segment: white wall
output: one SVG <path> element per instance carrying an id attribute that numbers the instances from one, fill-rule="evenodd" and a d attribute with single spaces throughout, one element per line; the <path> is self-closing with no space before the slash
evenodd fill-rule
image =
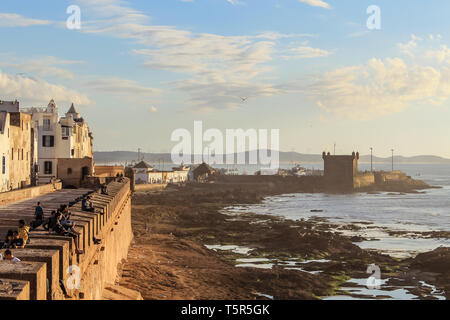
<path id="1" fill-rule="evenodd" d="M 2 115 L 0 115 L 0 158 L 0 192 L 4 192 L 9 191 L 10 183 L 9 179 L 10 173 L 9 169 L 10 153 L 10 141 L 9 136 L 10 120 L 9 113 L 5 112 L 2 112 Z M 2 160 L 5 156 L 5 172 L 3 175 L 2 166 Z"/>

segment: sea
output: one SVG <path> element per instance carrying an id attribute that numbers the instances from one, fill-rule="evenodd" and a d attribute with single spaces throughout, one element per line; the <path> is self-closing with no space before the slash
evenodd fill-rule
<path id="1" fill-rule="evenodd" d="M 346 224 L 350 223 L 358 225 L 362 229 L 357 231 L 339 231 L 351 236 L 355 235 L 362 236 L 371 240 L 354 243 L 363 248 L 381 251 L 396 257 L 404 257 L 413 256 L 421 252 L 429 251 L 441 246 L 450 246 L 450 240 L 443 238 L 418 237 L 417 232 L 440 231 L 450 231 L 450 165 L 436 164 L 397 164 L 394 169 L 403 171 L 411 177 L 425 181 L 432 186 L 436 186 L 441 188 L 423 190 L 423 193 L 413 194 L 383 192 L 376 194 L 359 193 L 342 195 L 301 193 L 267 197 L 261 204 L 231 207 L 226 209 L 229 213 L 253 212 L 259 214 L 266 214 L 278 216 L 293 220 L 317 218 L 325 218 L 330 222 L 338 224 Z M 252 173 L 256 171 L 254 166 L 240 166 L 238 172 Z M 391 171 L 391 164 L 375 164 L 373 169 Z M 302 164 L 303 167 L 311 169 L 322 169 L 321 164 Z M 370 170 L 370 164 L 359 164 L 359 171 Z M 403 235 L 389 235 L 388 230 L 403 231 Z M 287 169 L 290 165 L 284 165 Z"/>

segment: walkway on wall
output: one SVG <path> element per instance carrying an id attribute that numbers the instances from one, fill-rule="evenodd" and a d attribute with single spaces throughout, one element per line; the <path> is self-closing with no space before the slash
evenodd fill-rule
<path id="1" fill-rule="evenodd" d="M 122 205 L 124 200 L 129 194 L 129 180 L 125 178 L 119 182 L 115 181 L 108 184 L 108 195 L 103 195 L 96 190 L 86 189 L 66 189 L 60 190 L 34 198 L 0 206 L 0 240 L 4 240 L 8 230 L 17 230 L 19 220 L 24 219 L 28 226 L 33 219 L 37 202 L 41 202 L 44 209 L 45 218 L 50 217 L 52 211 L 64 204 L 70 205 L 71 218 L 76 224 L 75 230 L 81 234 L 78 240 L 78 246 L 85 253 L 76 255 L 73 239 L 69 237 L 60 236 L 46 231 L 41 227 L 30 233 L 30 244 L 26 245 L 25 249 L 12 249 L 13 254 L 22 261 L 17 263 L 0 261 L 0 299 L 26 299 L 39 300 L 64 298 L 59 283 L 61 279 L 64 283 L 70 275 L 66 272 L 70 265 L 77 265 L 80 269 L 81 275 L 85 272 L 94 256 L 102 247 L 97 245 L 93 242 L 94 237 L 101 238 L 111 229 L 114 224 L 113 212 Z M 96 213 L 81 211 L 81 198 L 87 194 L 91 194 Z M 0 250 L 3 255 L 5 250 Z"/>

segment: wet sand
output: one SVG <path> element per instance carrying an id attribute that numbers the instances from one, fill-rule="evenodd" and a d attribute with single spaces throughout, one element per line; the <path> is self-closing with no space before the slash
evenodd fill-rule
<path id="1" fill-rule="evenodd" d="M 120 284 L 139 291 L 145 299 L 318 299 L 330 297 L 364 298 L 367 293 L 353 289 L 359 285 L 355 279 L 368 279 L 367 265 L 376 264 L 381 268 L 385 291 L 378 292 L 374 298 L 410 298 L 435 299 L 445 294 L 442 289 L 450 289 L 448 269 L 437 272 L 421 258 L 397 259 L 375 251 L 362 249 L 352 242 L 367 240 L 341 235 L 333 230 L 337 227 L 319 218 L 305 221 L 289 221 L 268 215 L 257 215 L 249 213 L 232 216 L 225 214 L 224 208 L 231 205 L 259 203 L 266 196 L 278 194 L 309 191 L 300 186 L 271 183 L 252 185 L 237 183 L 218 183 L 214 184 L 194 185 L 178 188 L 172 187 L 162 191 L 139 191 L 134 194 L 132 214 L 135 242 L 130 250 L 128 261 L 123 265 L 122 278 Z M 450 261 L 450 254 L 446 252 L 428 254 L 443 263 Z M 386 295 L 386 291 L 398 293 L 394 290 L 405 290 L 396 295 Z"/>

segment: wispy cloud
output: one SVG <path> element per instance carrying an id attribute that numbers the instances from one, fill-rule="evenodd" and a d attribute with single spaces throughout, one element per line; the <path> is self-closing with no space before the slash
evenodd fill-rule
<path id="1" fill-rule="evenodd" d="M 311 6 L 320 7 L 328 9 L 331 9 L 331 7 L 327 2 L 320 0 L 298 0 L 301 2 L 307 4 Z"/>
<path id="2" fill-rule="evenodd" d="M 52 21 L 27 18 L 21 15 L 13 13 L 0 13 L 0 27 L 25 27 L 43 25 L 48 25 L 52 23 Z"/>
<path id="3" fill-rule="evenodd" d="M 301 46 L 299 47 L 293 48 L 288 51 L 286 55 L 283 55 L 283 58 L 288 60 L 297 59 L 302 59 L 313 58 L 324 57 L 329 55 L 333 53 L 330 52 L 322 49 L 305 46 Z"/>
<path id="4" fill-rule="evenodd" d="M 158 94 L 162 91 L 151 87 L 143 86 L 132 80 L 123 79 L 117 78 L 106 78 L 102 77 L 102 78 L 93 79 L 85 82 L 83 84 L 84 87 L 89 90 L 99 91 L 110 94 L 114 95 L 123 94 L 127 95 L 150 96 Z"/>
<path id="5" fill-rule="evenodd" d="M 229 108 L 239 108 L 242 104 L 238 96 L 260 97 L 282 93 L 274 84 L 264 82 L 260 77 L 273 69 L 269 65 L 277 49 L 277 41 L 291 37 L 305 37 L 311 35 L 301 34 L 283 34 L 275 32 L 265 32 L 257 35 L 233 36 L 226 36 L 208 33 L 198 33 L 179 29 L 173 26 L 154 25 L 150 24 L 151 19 L 141 12 L 134 10 L 125 1 L 111 0 L 102 0 L 101 4 L 85 0 L 77 0 L 85 6 L 87 15 L 91 15 L 91 20 L 84 23 L 83 32 L 102 34 L 131 40 L 143 47 L 132 51 L 135 55 L 139 56 L 144 60 L 143 65 L 151 69 L 161 69 L 183 74 L 189 77 L 182 81 L 174 83 L 174 87 L 190 95 L 189 101 L 193 109 L 206 110 Z"/>
<path id="6" fill-rule="evenodd" d="M 61 59 L 56 57 L 50 56 L 43 57 L 37 58 L 26 59 L 18 58 L 14 56 L 10 55 L 3 55 L 7 57 L 7 58 L 0 62 L 0 66 L 5 67 L 13 68 L 19 73 L 24 73 L 29 74 L 32 76 L 37 76 L 41 77 L 54 76 L 66 79 L 73 79 L 74 77 L 72 73 L 64 67 L 76 64 L 83 63 L 81 61 L 69 60 Z"/>

